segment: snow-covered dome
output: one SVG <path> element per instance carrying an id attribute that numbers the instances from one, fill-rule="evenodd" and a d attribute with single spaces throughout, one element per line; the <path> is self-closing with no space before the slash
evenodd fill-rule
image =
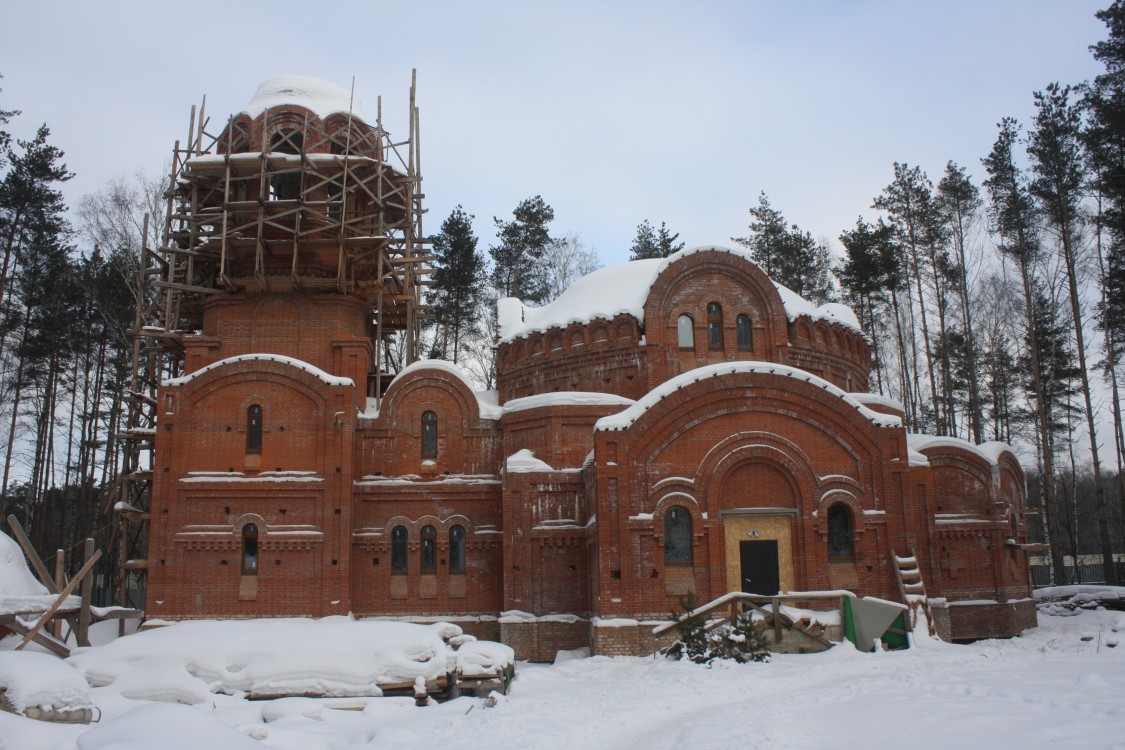
<path id="1" fill-rule="evenodd" d="M 282 105 L 297 105 L 305 107 L 323 119 L 334 113 L 346 113 L 351 111 L 354 116 L 362 120 L 366 120 L 361 102 L 357 99 L 353 99 L 349 91 L 335 84 L 308 76 L 284 76 L 270 79 L 260 84 L 254 96 L 244 110 L 251 118 L 255 118 L 270 108 Z"/>

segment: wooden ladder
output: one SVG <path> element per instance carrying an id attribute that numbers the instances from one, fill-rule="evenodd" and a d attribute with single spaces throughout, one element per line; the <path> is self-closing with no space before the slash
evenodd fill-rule
<path id="1" fill-rule="evenodd" d="M 925 587 L 920 568 L 912 548 L 909 555 L 899 557 L 892 548 L 891 556 L 899 589 L 903 602 L 908 606 L 910 614 L 909 628 L 917 627 L 919 615 L 924 616 L 930 636 L 934 634 L 934 629 Z"/>

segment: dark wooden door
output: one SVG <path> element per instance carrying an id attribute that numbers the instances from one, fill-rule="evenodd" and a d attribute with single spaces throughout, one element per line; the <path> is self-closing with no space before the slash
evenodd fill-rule
<path id="1" fill-rule="evenodd" d="M 770 595 L 779 593 L 780 584 L 779 573 L 778 544 L 777 540 L 764 540 L 762 541 L 740 541 L 740 554 L 742 590 L 747 593 Z"/>

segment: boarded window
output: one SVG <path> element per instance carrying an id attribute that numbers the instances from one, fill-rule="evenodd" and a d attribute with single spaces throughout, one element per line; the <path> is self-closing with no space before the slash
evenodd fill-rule
<path id="1" fill-rule="evenodd" d="M 431 525 L 427 525 L 422 528 L 420 535 L 421 543 L 421 573 L 426 574 L 431 574 L 435 573 L 436 567 L 436 529 Z"/>
<path id="2" fill-rule="evenodd" d="M 686 314 L 679 316 L 677 323 L 677 327 L 678 345 L 680 349 L 689 349 L 694 350 L 694 323 L 692 317 Z"/>
<path id="3" fill-rule="evenodd" d="M 450 574 L 463 574 L 465 571 L 466 549 L 465 545 L 466 541 L 465 528 L 460 525 L 455 525 L 450 528 L 449 534 Z"/>
<path id="4" fill-rule="evenodd" d="M 665 565 L 692 565 L 692 523 L 690 514 L 684 507 L 674 506 L 664 513 L 664 531 L 665 537 L 664 552 Z"/>
<path id="5" fill-rule="evenodd" d="M 406 575 L 408 567 L 407 560 L 407 542 L 408 536 L 407 529 L 403 526 L 396 526 L 392 531 L 392 575 Z"/>
<path id="6" fill-rule="evenodd" d="M 841 503 L 836 503 L 828 509 L 828 554 L 830 559 L 845 559 L 849 560 L 854 558 L 853 529 L 852 514 L 849 508 Z"/>

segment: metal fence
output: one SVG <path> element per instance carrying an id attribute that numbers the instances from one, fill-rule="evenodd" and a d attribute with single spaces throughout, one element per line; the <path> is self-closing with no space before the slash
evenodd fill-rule
<path id="1" fill-rule="evenodd" d="M 1097 583 L 1106 583 L 1105 569 L 1101 563 L 1079 564 L 1077 572 L 1072 564 L 1065 567 L 1066 575 L 1066 581 L 1055 581 L 1054 585 Z M 1031 565 L 1033 587 L 1043 587 L 1052 585 L 1050 578 L 1051 570 L 1050 565 Z M 1117 562 L 1118 581 L 1125 580 L 1125 563 Z"/>

